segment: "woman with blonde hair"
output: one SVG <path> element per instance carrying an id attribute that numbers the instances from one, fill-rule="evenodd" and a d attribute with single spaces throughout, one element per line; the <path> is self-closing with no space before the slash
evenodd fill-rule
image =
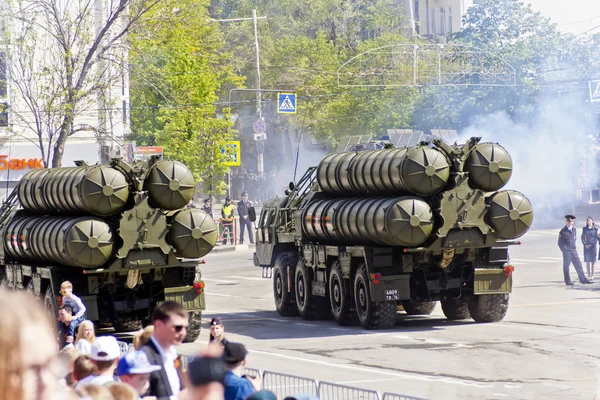
<path id="1" fill-rule="evenodd" d="M 88 320 L 82 321 L 78 327 L 75 343 L 75 347 L 81 354 L 86 356 L 91 354 L 91 348 L 92 344 L 95 340 L 95 332 L 93 323 Z"/>
<path id="2" fill-rule="evenodd" d="M 0 399 L 21 400 L 33 398 L 41 400 L 56 398 L 58 389 L 58 380 L 66 374 L 66 368 L 61 368 L 61 362 L 56 341 L 56 333 L 49 317 L 43 307 L 32 296 L 0 288 L 0 323 Z"/>

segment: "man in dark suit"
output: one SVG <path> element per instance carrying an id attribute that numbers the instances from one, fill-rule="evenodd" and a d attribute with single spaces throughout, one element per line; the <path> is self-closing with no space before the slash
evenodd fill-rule
<path id="1" fill-rule="evenodd" d="M 569 267 L 572 262 L 579 279 L 582 284 L 588 284 L 592 283 L 585 277 L 580 259 L 576 250 L 577 236 L 576 229 L 573 223 L 575 216 L 571 215 L 565 215 L 566 225 L 559 231 L 558 245 L 563 254 L 563 271 L 565 284 L 571 286 L 573 285 L 570 276 Z"/>
<path id="2" fill-rule="evenodd" d="M 238 212 L 240 229 L 240 238 L 239 243 L 243 245 L 244 237 L 244 232 L 247 227 L 250 243 L 253 244 L 254 243 L 252 229 L 252 223 L 249 212 L 253 206 L 252 202 L 248 200 L 248 193 L 244 192 L 242 195 L 242 200 L 238 202 L 237 208 Z"/>
<path id="3" fill-rule="evenodd" d="M 155 396 L 159 400 L 175 400 L 182 388 L 179 373 L 175 363 L 178 357 L 175 346 L 182 343 L 187 333 L 188 321 L 188 316 L 186 311 L 181 304 L 171 301 L 165 301 L 158 306 L 153 310 L 152 317 L 154 328 L 154 333 L 146 345 L 143 346 L 141 350 L 145 352 L 151 364 L 162 366 L 160 370 L 151 373 L 150 378 L 150 388 L 147 396 Z"/>

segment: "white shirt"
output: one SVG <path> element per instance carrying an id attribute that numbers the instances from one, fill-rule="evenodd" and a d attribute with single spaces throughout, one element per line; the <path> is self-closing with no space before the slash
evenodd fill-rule
<path id="1" fill-rule="evenodd" d="M 114 376 L 110 375 L 91 375 L 77 382 L 75 389 L 88 385 L 97 385 L 101 386 L 106 384 L 110 382 L 115 382 Z"/>
<path id="2" fill-rule="evenodd" d="M 179 377 L 179 375 L 175 366 L 175 360 L 177 359 L 178 355 L 174 346 L 170 346 L 168 350 L 165 351 L 157 341 L 152 337 L 150 339 L 154 343 L 160 354 L 162 358 L 163 365 L 171 388 L 172 394 L 170 397 L 171 400 L 177 400 L 181 387 Z"/>
<path id="3" fill-rule="evenodd" d="M 87 340 L 82 338 L 82 339 L 78 341 L 75 347 L 82 355 L 90 355 L 91 353 L 91 343 Z"/>

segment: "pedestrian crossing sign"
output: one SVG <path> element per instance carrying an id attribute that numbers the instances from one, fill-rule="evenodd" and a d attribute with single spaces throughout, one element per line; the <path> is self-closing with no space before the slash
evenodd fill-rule
<path id="1" fill-rule="evenodd" d="M 592 102 L 600 102 L 600 80 L 590 80 L 592 81 L 588 81 L 590 100 Z"/>
<path id="2" fill-rule="evenodd" d="M 232 167 L 241 165 L 241 148 L 240 141 L 231 141 L 225 142 L 219 146 L 220 152 L 218 156 L 221 164 Z"/>
<path id="3" fill-rule="evenodd" d="M 278 105 L 277 112 L 281 114 L 295 114 L 297 109 L 296 105 L 296 94 L 292 93 L 278 92 Z"/>

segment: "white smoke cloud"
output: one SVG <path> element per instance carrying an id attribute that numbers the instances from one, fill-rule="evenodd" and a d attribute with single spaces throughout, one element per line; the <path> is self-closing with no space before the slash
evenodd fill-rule
<path id="1" fill-rule="evenodd" d="M 535 121 L 523 122 L 515 122 L 504 113 L 498 113 L 476 118 L 473 124 L 461 133 L 460 143 L 473 136 L 482 137 L 482 141 L 497 142 L 507 149 L 513 160 L 513 174 L 506 188 L 521 191 L 530 199 L 534 207 L 535 219 L 538 224 L 560 218 L 578 198 L 577 186 L 594 185 L 598 182 L 598 172 L 594 156 L 593 142 L 589 137 L 597 132 L 597 125 L 593 115 L 582 112 L 587 106 L 582 98 L 561 96 L 554 99 L 544 99 L 537 107 L 539 117 Z M 581 178 L 587 174 L 587 179 Z M 584 192 L 583 197 L 587 199 Z"/>

